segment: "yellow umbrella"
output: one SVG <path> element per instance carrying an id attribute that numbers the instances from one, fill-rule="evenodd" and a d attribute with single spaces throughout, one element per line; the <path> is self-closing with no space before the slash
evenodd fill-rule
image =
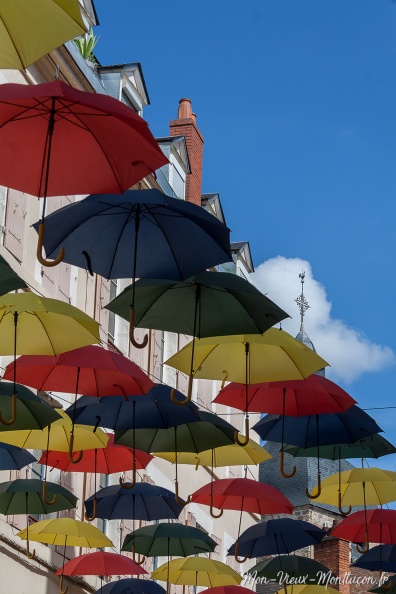
<path id="1" fill-rule="evenodd" d="M 164 459 L 174 464 L 177 458 L 178 464 L 186 464 L 195 465 L 197 470 L 199 465 L 215 467 L 243 465 L 243 466 L 256 465 L 272 457 L 267 451 L 255 441 L 250 439 L 247 445 L 243 449 L 236 444 L 232 444 L 215 448 L 198 453 L 200 454 L 189 452 L 156 452 L 152 455 Z"/>
<path id="2" fill-rule="evenodd" d="M 0 6 L 0 68 L 24 69 L 43 56 L 67 41 L 86 32 L 87 28 L 83 22 L 78 0 L 2 0 Z"/>
<path id="3" fill-rule="evenodd" d="M 204 557 L 190 557 L 188 558 L 174 559 L 162 565 L 150 574 L 153 580 L 167 581 L 168 583 L 211 587 L 240 584 L 243 577 L 230 567 L 224 563 Z"/>
<path id="4" fill-rule="evenodd" d="M 287 333 L 282 330 L 271 328 L 261 335 L 254 334 L 211 337 L 195 340 L 194 352 L 192 352 L 193 343 L 191 342 L 164 363 L 188 375 L 191 369 L 191 362 L 193 354 L 193 371 L 189 378 L 199 378 L 237 382 L 246 384 L 246 399 L 248 395 L 247 386 L 254 383 L 299 379 L 303 379 L 329 364 L 313 351 Z M 246 438 L 243 442 L 236 438 L 240 446 L 248 443 L 249 424 L 246 404 L 245 428 Z"/>
<path id="5" fill-rule="evenodd" d="M 0 297 L 0 355 L 13 355 L 15 363 L 17 354 L 24 355 L 36 354 L 45 355 L 56 355 L 73 349 L 92 344 L 100 343 L 99 324 L 89 316 L 72 305 L 58 300 L 40 297 L 30 292 L 14 294 L 7 294 Z M 15 392 L 16 380 L 16 364 L 14 363 L 14 394 L 12 404 L 12 416 L 10 420 L 5 421 L 0 413 L 0 423 L 11 425 L 15 422 L 17 401 Z"/>

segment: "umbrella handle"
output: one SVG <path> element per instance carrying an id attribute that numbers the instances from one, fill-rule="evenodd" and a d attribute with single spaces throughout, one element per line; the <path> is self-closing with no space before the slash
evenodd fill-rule
<path id="1" fill-rule="evenodd" d="M 46 267 L 53 267 L 58 265 L 64 259 L 65 251 L 63 247 L 61 247 L 58 255 L 56 259 L 52 260 L 53 261 L 46 260 L 42 254 L 43 250 L 43 244 L 45 228 L 45 223 L 40 222 L 39 227 L 38 235 L 37 254 L 37 259 L 40 263 L 42 265 Z"/>
<path id="2" fill-rule="evenodd" d="M 78 453 L 77 458 L 74 458 L 73 455 L 74 435 L 72 434 L 71 433 L 69 447 L 68 456 L 70 463 L 75 464 L 76 464 L 81 461 L 81 460 L 83 456 L 83 452 L 82 450 Z"/>
<path id="3" fill-rule="evenodd" d="M 132 549 L 133 559 L 134 563 L 135 563 L 140 566 L 146 561 L 144 554 L 141 559 L 138 556 L 136 559 L 136 554 L 135 545 L 132 545 Z"/>
<path id="4" fill-rule="evenodd" d="M 296 466 L 294 466 L 292 472 L 289 474 L 285 472 L 284 467 L 284 452 L 282 449 L 280 452 L 280 471 L 281 475 L 285 478 L 291 478 L 295 475 L 297 468 L 296 470 Z"/>
<path id="5" fill-rule="evenodd" d="M 136 482 L 136 467 L 134 463 L 133 468 L 133 473 L 132 482 L 130 483 L 124 482 L 124 480 L 121 476 L 119 479 L 119 483 L 122 488 L 127 489 L 131 489 L 135 486 Z"/>
<path id="6" fill-rule="evenodd" d="M 0 411 L 0 423 L 4 425 L 9 426 L 15 423 L 16 419 L 17 403 L 17 397 L 15 393 L 14 393 L 12 397 L 12 410 L 11 417 L 9 420 L 5 420 Z"/>
<path id="7" fill-rule="evenodd" d="M 239 563 L 243 563 L 247 561 L 248 556 L 242 557 L 244 558 L 239 558 L 238 556 L 239 544 L 239 540 L 236 541 L 234 556 L 235 560 Z"/>
<path id="8" fill-rule="evenodd" d="M 344 516 L 344 517 L 350 514 L 352 510 L 352 506 L 350 505 L 346 512 L 342 508 L 342 499 L 340 491 L 338 494 L 338 508 L 342 516 Z"/>
<path id="9" fill-rule="evenodd" d="M 34 559 L 36 555 L 36 553 L 35 548 L 32 553 L 30 553 L 29 548 L 29 542 L 27 539 L 26 546 L 26 554 L 29 559 Z"/>
<path id="10" fill-rule="evenodd" d="M 176 398 L 174 388 L 171 389 L 170 396 L 172 402 L 177 405 L 182 406 L 183 406 L 191 402 L 192 392 L 193 379 L 193 375 L 191 374 L 190 373 L 189 378 L 187 393 L 187 397 L 185 400 L 181 401 Z"/>
<path id="11" fill-rule="evenodd" d="M 93 501 L 93 512 L 92 516 L 88 516 L 87 512 L 85 512 L 84 516 L 87 521 L 91 522 L 95 520 L 96 519 L 97 507 L 97 501 L 96 497 Z"/>
<path id="12" fill-rule="evenodd" d="M 367 553 L 369 549 L 369 545 L 368 534 L 366 531 L 366 540 L 364 546 L 360 546 L 359 544 L 356 544 L 356 550 L 361 554 Z"/>
<path id="13" fill-rule="evenodd" d="M 64 576 L 62 574 L 60 577 L 60 581 L 59 588 L 60 594 L 66 594 L 68 590 L 68 589 L 67 585 L 65 589 L 63 589 L 63 580 Z"/>
<path id="14" fill-rule="evenodd" d="M 245 437 L 242 439 L 239 438 L 239 433 L 236 431 L 234 434 L 234 440 L 236 444 L 242 447 L 245 447 L 249 442 L 249 419 L 247 416 L 245 419 Z"/>
<path id="15" fill-rule="evenodd" d="M 321 482 L 321 478 L 320 471 L 317 476 L 318 485 L 317 486 L 317 491 L 315 495 L 309 492 L 308 488 L 305 489 L 306 495 L 311 499 L 317 499 L 321 494 L 322 489 Z"/>
<path id="16" fill-rule="evenodd" d="M 175 498 L 177 502 L 180 506 L 184 506 L 190 503 L 191 501 L 191 495 L 189 495 L 185 501 L 179 498 L 178 480 L 175 480 Z"/>
<path id="17" fill-rule="evenodd" d="M 386 590 L 390 589 L 392 586 L 392 579 L 389 579 L 389 581 L 387 585 L 381 584 L 381 589 Z M 384 573 L 385 572 L 380 571 L 380 575 L 379 578 L 381 582 L 382 577 Z"/>
<path id="18" fill-rule="evenodd" d="M 211 494 L 210 499 L 210 515 L 214 518 L 220 518 L 223 514 L 224 510 L 222 508 L 217 516 L 214 512 L 213 509 L 213 497 Z"/>
<path id="19" fill-rule="evenodd" d="M 137 342 L 134 336 L 135 324 L 135 310 L 134 308 L 130 308 L 130 319 L 129 336 L 131 344 L 136 348 L 141 349 L 145 348 L 147 346 L 148 342 L 148 334 L 145 335 L 143 339 L 142 343 Z"/>
<path id="20" fill-rule="evenodd" d="M 221 384 L 221 390 L 224 389 L 225 383 L 227 381 L 228 373 L 226 370 L 223 370 L 224 375 L 225 374 Z"/>
<path id="21" fill-rule="evenodd" d="M 44 501 L 47 505 L 52 505 L 56 503 L 57 497 L 58 496 L 54 495 L 52 500 L 48 500 L 47 497 L 47 482 L 45 481 L 43 482 L 42 493 L 42 497 Z"/>

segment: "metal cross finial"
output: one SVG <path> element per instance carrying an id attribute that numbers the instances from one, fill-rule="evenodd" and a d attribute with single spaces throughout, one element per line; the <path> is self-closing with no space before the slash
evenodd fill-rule
<path id="1" fill-rule="evenodd" d="M 305 298 L 303 291 L 303 288 L 305 276 L 305 271 L 303 271 L 299 274 L 299 278 L 301 279 L 301 293 L 295 300 L 298 306 L 300 311 L 301 321 L 300 331 L 304 331 L 304 324 L 303 322 L 305 313 L 310 306 Z"/>

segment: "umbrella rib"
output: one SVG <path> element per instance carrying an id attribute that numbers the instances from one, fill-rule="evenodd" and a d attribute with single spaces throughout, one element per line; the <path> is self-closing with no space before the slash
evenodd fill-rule
<path id="1" fill-rule="evenodd" d="M 155 215 L 151 210 L 150 214 L 153 219 L 158 226 L 162 230 L 164 239 L 165 239 L 171 253 L 173 257 L 173 259 L 179 274 L 182 279 L 183 277 L 179 264 L 178 259 L 177 261 L 175 253 L 170 243 L 167 236 L 162 229 Z M 184 218 L 180 216 L 176 218 Z"/>
<path id="2" fill-rule="evenodd" d="M 126 227 L 135 217 L 134 218 L 135 211 L 135 207 L 133 207 L 129 212 L 127 217 L 123 224 L 121 229 L 118 235 L 118 238 L 115 245 L 115 249 L 113 251 L 113 255 L 111 261 L 110 267 L 109 268 L 109 277 L 111 276 L 111 272 L 114 265 L 115 260 L 117 252 L 121 239 Z M 133 281 L 135 282 L 136 280 L 134 277 Z"/>

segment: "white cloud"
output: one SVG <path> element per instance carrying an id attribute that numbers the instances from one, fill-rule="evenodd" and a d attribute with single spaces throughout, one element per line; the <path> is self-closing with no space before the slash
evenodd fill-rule
<path id="1" fill-rule="evenodd" d="M 295 299 L 301 293 L 298 276 L 304 269 L 305 275 L 304 292 L 310 307 L 306 315 L 305 328 L 319 355 L 329 362 L 332 367 L 327 369 L 326 375 L 335 381 L 340 382 L 350 383 L 357 379 L 363 374 L 369 372 L 377 372 L 396 363 L 396 355 L 389 347 L 373 343 L 362 331 L 349 327 L 342 321 L 331 317 L 332 304 L 328 300 L 324 286 L 314 279 L 310 263 L 298 258 L 287 258 L 279 256 L 259 265 L 251 278 L 255 286 L 286 311 L 294 319 L 282 321 L 282 328 L 294 336 L 298 333 L 300 326 L 300 316 Z"/>

